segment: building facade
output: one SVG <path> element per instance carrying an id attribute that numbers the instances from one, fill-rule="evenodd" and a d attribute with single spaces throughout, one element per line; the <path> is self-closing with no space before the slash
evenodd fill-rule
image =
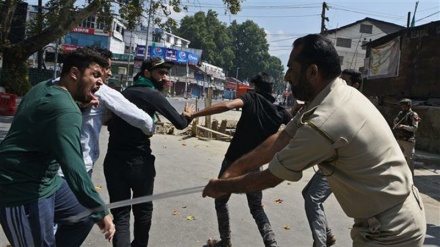
<path id="1" fill-rule="evenodd" d="M 366 49 L 365 44 L 381 37 L 404 29 L 404 27 L 391 23 L 378 20 L 371 18 L 366 18 L 350 24 L 334 29 L 329 30 L 323 34 L 332 40 L 340 57 L 342 69 L 355 69 L 364 72 L 364 62 L 366 55 Z"/>

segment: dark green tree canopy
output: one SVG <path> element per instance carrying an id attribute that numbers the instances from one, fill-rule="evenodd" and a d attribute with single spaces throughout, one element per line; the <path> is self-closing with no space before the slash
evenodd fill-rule
<path id="1" fill-rule="evenodd" d="M 175 34 L 191 41 L 190 47 L 204 50 L 203 51 L 202 59 L 214 65 L 224 68 L 227 76 L 235 77 L 237 74 L 239 79 L 244 80 L 251 77 L 259 72 L 264 71 L 272 75 L 277 81 L 282 80 L 283 72 L 283 67 L 280 59 L 269 54 L 269 47 L 264 30 L 252 21 L 248 20 L 240 24 L 234 20 L 230 26 L 220 21 L 216 12 L 209 10 L 206 14 L 203 12 L 198 12 L 192 16 L 187 16 L 182 19 L 178 28 L 174 29 Z"/>

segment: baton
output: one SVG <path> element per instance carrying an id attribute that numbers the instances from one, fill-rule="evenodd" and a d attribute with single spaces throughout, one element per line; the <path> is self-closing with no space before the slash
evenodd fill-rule
<path id="1" fill-rule="evenodd" d="M 65 221 L 67 223 L 73 223 L 77 222 L 82 219 L 87 217 L 94 213 L 100 212 L 105 210 L 117 208 L 126 206 L 139 204 L 153 201 L 154 200 L 162 199 L 184 195 L 200 192 L 202 192 L 205 186 L 199 186 L 195 187 L 189 188 L 184 189 L 171 191 L 157 194 L 144 196 L 131 199 L 124 200 L 111 203 L 91 209 L 88 209 L 76 215 L 66 218 Z"/>

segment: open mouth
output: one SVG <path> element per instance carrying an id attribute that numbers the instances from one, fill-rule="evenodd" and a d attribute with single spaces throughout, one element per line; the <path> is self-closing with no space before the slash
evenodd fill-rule
<path id="1" fill-rule="evenodd" d="M 100 86 L 98 85 L 96 86 L 91 89 L 91 93 L 93 94 L 97 92 L 99 90 Z"/>

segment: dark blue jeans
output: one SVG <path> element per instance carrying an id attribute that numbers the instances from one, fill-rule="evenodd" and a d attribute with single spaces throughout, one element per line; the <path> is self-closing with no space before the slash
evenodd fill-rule
<path id="1" fill-rule="evenodd" d="M 153 194 L 155 171 L 154 162 L 156 158 L 152 155 L 138 154 L 131 152 L 129 153 L 107 153 L 104 163 L 104 172 L 110 199 L 110 202 L 114 202 Z M 113 221 L 116 227 L 116 232 L 113 239 L 113 246 L 123 247 L 132 246 L 148 246 L 149 236 L 149 232 L 151 225 L 153 206 L 151 202 L 130 206 L 112 209 L 111 212 L 114 218 Z M 133 209 L 134 221 L 134 239 L 130 244 L 130 215 L 131 209 Z"/>
<path id="2" fill-rule="evenodd" d="M 47 198 L 42 198 L 37 201 L 28 204 L 12 207 L 0 207 L 0 221 L 4 231 L 9 241 L 12 246 L 21 246 L 25 247 L 32 246 L 65 246 L 69 247 L 80 246 L 87 236 L 95 223 L 89 218 L 84 219 L 79 222 L 72 224 L 65 224 L 63 220 L 86 210 L 77 200 L 65 181 L 63 180 L 60 188 L 51 196 Z M 54 222 L 58 224 L 58 229 L 54 236 Z"/>
<path id="3" fill-rule="evenodd" d="M 275 239 L 275 235 L 273 231 L 268 218 L 263 208 L 262 201 L 262 191 L 257 191 L 259 192 L 246 193 L 249 208 L 252 215 L 257 225 L 266 247 L 271 246 L 277 246 L 277 243 Z M 231 242 L 231 235 L 229 215 L 228 206 L 227 204 L 231 195 L 226 196 L 222 197 L 215 200 L 215 207 L 217 215 L 218 222 L 218 226 L 220 237 L 223 242 Z M 224 158 L 220 172 L 218 178 L 231 166 L 232 162 Z"/>

